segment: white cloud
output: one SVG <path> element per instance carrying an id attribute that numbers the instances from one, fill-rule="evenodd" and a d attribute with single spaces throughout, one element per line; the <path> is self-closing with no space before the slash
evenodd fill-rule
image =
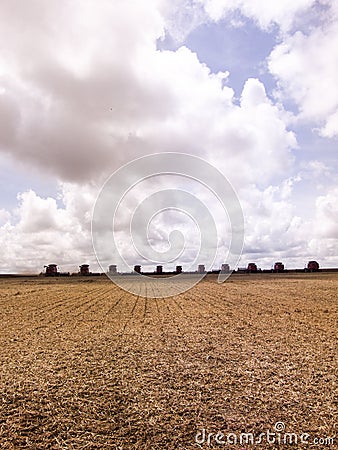
<path id="1" fill-rule="evenodd" d="M 263 85 L 257 80 L 249 80 L 244 88 L 240 105 L 235 104 L 233 90 L 226 85 L 228 73 L 213 74 L 186 46 L 174 51 L 156 51 L 156 40 L 163 31 L 161 17 L 155 3 L 149 3 L 146 8 L 130 9 L 131 4 L 112 9 L 109 2 L 97 9 L 93 2 L 88 2 L 84 10 L 62 3 L 58 10 L 42 8 L 36 16 L 31 9 L 26 12 L 32 15 L 30 26 L 23 26 L 28 40 L 19 43 L 14 35 L 10 47 L 10 58 L 2 82 L 5 87 L 2 99 L 8 111 L 19 111 L 18 119 L 13 113 L 8 114 L 10 137 L 2 140 L 2 151 L 11 152 L 12 157 L 54 173 L 59 179 L 72 181 L 76 184 L 62 184 L 60 199 L 65 204 L 62 209 L 54 199 L 40 197 L 32 191 L 20 195 L 16 222 L 2 229 L 2 239 L 7 241 L 8 253 L 15 247 L 21 258 L 8 257 L 15 268 L 40 266 L 52 258 L 70 264 L 82 254 L 90 254 L 89 223 L 95 197 L 85 182 L 94 178 L 99 185 L 103 176 L 124 162 L 147 153 L 169 150 L 198 154 L 214 161 L 238 185 L 256 178 L 269 179 L 284 172 L 292 160 L 289 152 L 296 144 L 294 136 L 285 127 L 280 112 L 267 97 Z M 7 9 L 7 23 L 18 25 L 23 20 L 24 10 L 17 15 Z M 36 51 L 28 61 L 27 50 L 32 43 L 31 39 L 38 40 Z M 34 38 L 28 35 L 29 27 L 34 27 Z M 63 34 L 56 31 L 62 21 Z M 75 35 L 72 30 L 75 22 L 78 30 Z M 78 40 L 77 35 L 83 35 L 83 42 Z"/>
<path id="2" fill-rule="evenodd" d="M 90 228 L 91 209 L 98 190 L 94 187 L 71 184 L 62 184 L 60 188 L 59 200 L 64 206 L 58 205 L 52 198 L 42 198 L 32 191 L 26 192 L 20 195 L 18 209 L 10 216 L 8 211 L 2 210 L 0 216 L 3 220 L 0 227 L 0 245 L 3 250 L 0 256 L 1 272 L 39 272 L 46 263 L 58 263 L 62 270 L 77 271 L 77 266 L 85 262 L 90 263 L 92 271 L 98 270 L 91 243 Z M 262 268 L 269 268 L 276 260 L 281 259 L 289 268 L 294 267 L 302 268 L 310 259 L 317 259 L 322 266 L 334 265 L 337 261 L 338 249 L 337 207 L 338 201 L 338 189 L 333 187 L 327 195 L 316 197 L 315 202 L 315 215 L 307 220 L 302 219 L 293 202 L 294 186 L 302 180 L 298 178 L 284 179 L 280 186 L 270 185 L 263 189 L 253 185 L 247 185 L 238 191 L 244 211 L 246 224 L 245 245 L 241 265 L 245 265 L 251 260 L 256 261 Z M 181 230 L 186 237 L 188 246 L 179 262 L 187 267 L 195 255 L 195 238 L 186 221 L 176 214 L 169 216 L 157 217 L 150 230 L 151 241 L 157 250 L 161 251 L 171 230 Z M 131 265 L 140 261 L 132 248 L 125 248 L 129 231 L 128 225 L 117 234 L 122 249 Z M 197 195 L 206 204 L 216 220 L 218 231 L 226 232 L 220 225 L 222 217 L 213 203 L 203 191 Z M 221 240 L 215 267 L 221 264 L 227 249 L 227 242 Z M 114 262 L 112 258 L 107 261 L 107 265 Z M 142 198 L 147 196 L 143 190 Z"/>
<path id="3" fill-rule="evenodd" d="M 57 214 L 59 213 L 55 199 L 49 198 L 43 199 L 38 196 L 31 190 L 18 195 L 20 206 L 16 214 L 20 217 L 19 228 L 23 233 L 36 233 L 40 231 L 46 231 L 54 229 L 58 230 L 61 223 Z"/>
<path id="4" fill-rule="evenodd" d="M 0 226 L 4 226 L 6 224 L 10 221 L 11 217 L 10 213 L 6 210 L 4 209 L 0 209 Z"/>
<path id="5" fill-rule="evenodd" d="M 320 131 L 320 135 L 327 138 L 331 138 L 338 137 L 338 109 L 336 112 L 328 116 L 328 117 L 324 126 Z"/>
<path id="6" fill-rule="evenodd" d="M 63 180 L 86 182 L 111 171 L 124 162 L 147 153 L 166 150 L 192 152 L 207 157 L 214 154 L 225 159 L 230 166 L 235 166 L 238 152 L 243 155 L 242 171 L 252 178 L 258 173 L 253 168 L 253 162 L 258 155 L 264 155 L 264 163 L 256 168 L 260 175 L 268 179 L 286 168 L 290 160 L 289 149 L 296 146 L 294 135 L 287 130 L 283 121 L 282 113 L 266 97 L 264 86 L 257 80 L 248 80 L 243 91 L 240 107 L 235 104 L 233 90 L 225 85 L 228 73 L 212 74 L 207 66 L 200 63 L 196 55 L 184 46 L 175 51 L 156 51 L 155 46 L 147 45 L 139 45 L 133 54 L 133 59 L 126 59 L 124 54 L 119 64 L 103 59 L 79 76 L 75 76 L 71 68 L 61 67 L 52 60 L 41 68 L 37 62 L 29 80 L 11 81 L 7 83 L 8 96 L 20 111 L 20 117 L 13 132 L 12 145 L 1 147 L 5 151 L 10 151 L 12 156 L 52 172 Z M 113 41 L 116 31 L 112 30 L 111 37 Z"/>
<path id="7" fill-rule="evenodd" d="M 311 230 L 311 237 L 309 232 L 307 232 L 309 237 L 308 242 L 308 252 L 311 253 L 324 263 L 326 267 L 338 267 L 338 224 L 337 220 L 338 214 L 338 187 L 333 187 L 327 191 L 326 195 L 317 196 L 315 203 L 315 213 L 312 221 L 308 225 L 308 230 Z"/>
<path id="8" fill-rule="evenodd" d="M 313 216 L 307 219 L 302 218 L 302 212 L 297 209 L 293 201 L 294 184 L 302 181 L 298 178 L 285 180 L 281 186 L 270 186 L 261 191 L 253 185 L 240 191 L 246 219 L 246 237 L 245 246 L 242 258 L 242 265 L 246 265 L 251 260 L 255 261 L 265 268 L 269 268 L 276 260 L 281 259 L 288 268 L 301 268 L 305 266 L 308 260 L 314 259 L 319 261 L 322 267 L 336 267 L 338 263 L 338 227 L 337 223 L 338 211 L 338 188 L 331 188 L 327 195 L 315 197 L 315 207 Z"/>
<path id="9" fill-rule="evenodd" d="M 316 207 L 315 228 L 318 238 L 326 238 L 335 240 L 335 246 L 338 256 L 338 220 L 337 222 L 338 214 L 338 187 L 329 191 L 326 195 L 318 197 L 316 201 Z"/>
<path id="10" fill-rule="evenodd" d="M 330 22 L 323 26 L 311 30 L 309 34 L 298 32 L 285 38 L 283 42 L 275 47 L 269 58 L 269 70 L 277 79 L 281 97 L 283 101 L 290 99 L 295 103 L 299 110 L 300 119 L 311 122 L 321 127 L 320 134 L 326 137 L 333 137 L 337 135 L 337 123 L 338 91 L 336 81 L 336 75 L 338 71 L 338 56 L 336 51 L 338 44 L 338 15 L 330 17 Z"/>
<path id="11" fill-rule="evenodd" d="M 51 198 L 42 198 L 31 190 L 18 195 L 19 205 L 12 213 L 1 209 L 0 216 L 0 245 L 2 249 L 0 257 L 0 272 L 36 272 L 43 269 L 44 264 L 57 262 L 65 270 L 77 271 L 77 265 L 85 262 L 96 263 L 96 259 L 92 249 L 90 231 L 91 208 L 96 194 L 95 190 L 89 187 L 66 184 L 60 186 L 60 198 L 64 203 L 64 207 L 58 206 L 56 200 Z"/>
<path id="12" fill-rule="evenodd" d="M 98 9 L 96 2 L 50 2 L 47 8 L 44 2 L 36 1 L 18 8 L 8 1 L 2 8 L 0 35 L 1 40 L 6 42 L 6 48 L 0 58 L 2 69 L 0 84 L 1 88 L 0 103 L 2 122 L 0 128 L 0 151 L 9 152 L 13 157 L 44 168 L 66 180 L 83 180 L 90 178 L 109 165 L 113 167 L 124 158 L 118 151 L 139 122 L 166 115 L 168 102 L 160 80 L 152 80 L 148 84 L 138 75 L 139 67 L 133 63 L 141 51 L 147 60 L 147 52 L 155 52 L 156 40 L 163 33 L 162 20 L 157 7 L 158 2 L 150 1 L 143 5 L 135 1 L 112 3 L 108 1 L 101 2 Z M 116 160 L 112 164 L 112 151 Z M 160 97 L 165 101 L 159 102 Z"/>
<path id="13" fill-rule="evenodd" d="M 224 164 L 220 161 L 220 165 L 226 174 L 230 176 L 233 182 L 237 181 L 235 176 L 229 174 L 237 174 L 243 185 L 243 181 L 254 183 L 258 180 L 263 183 L 269 182 L 276 177 L 283 177 L 290 168 L 293 160 L 290 150 L 297 148 L 297 142 L 294 133 L 287 130 L 283 117 L 283 112 L 268 99 L 265 92 L 264 86 L 258 79 L 249 79 L 245 84 L 241 98 L 240 108 L 235 108 L 222 122 L 223 128 L 219 129 L 221 138 L 219 143 L 224 149 L 218 151 L 218 158 L 225 157 Z"/>
<path id="14" fill-rule="evenodd" d="M 253 185 L 241 191 L 241 196 L 246 219 L 246 244 L 244 253 L 253 253 L 259 255 L 260 259 L 263 255 L 268 255 L 276 257 L 280 254 L 287 253 L 292 253 L 292 249 L 297 245 L 298 233 L 298 228 L 300 224 L 300 219 L 296 214 L 295 208 L 290 201 L 294 181 L 286 179 L 280 187 L 271 185 L 262 190 Z"/>
<path id="15" fill-rule="evenodd" d="M 199 0 L 171 0 L 163 3 L 162 11 L 165 18 L 165 28 L 167 33 L 178 43 L 182 43 L 191 32 L 200 25 L 208 21 L 208 16 L 204 10 L 203 6 Z"/>
<path id="16" fill-rule="evenodd" d="M 103 0 L 99 6 L 94 2 L 41 1 L 35 0 L 18 9 L 16 3 L 4 2 L 0 22 L 0 39 L 7 43 L 0 57 L 0 152 L 11 154 L 13 160 L 51 174 L 61 181 L 59 199 L 48 198 L 31 190 L 19 194 L 17 210 L 0 210 L 0 241 L 3 251 L 0 262 L 1 270 L 36 270 L 49 262 L 61 262 L 68 269 L 81 262 L 95 263 L 90 237 L 90 218 L 99 185 L 106 175 L 127 161 L 151 152 L 176 151 L 197 154 L 212 162 L 223 171 L 243 196 L 248 222 L 247 247 L 264 252 L 289 252 L 304 245 L 301 220 L 292 205 L 292 194 L 294 179 L 290 178 L 294 159 L 292 150 L 297 148 L 296 135 L 287 128 L 287 116 L 281 106 L 268 96 L 261 81 L 251 78 L 246 81 L 239 103 L 229 85 L 227 72 L 215 74 L 188 48 L 183 46 L 176 51 L 157 51 L 156 43 L 168 28 L 180 38 L 180 30 L 185 28 L 183 36 L 202 21 L 217 20 L 225 13 L 239 7 L 243 15 L 256 21 L 264 30 L 276 24 L 284 31 L 289 30 L 300 12 L 314 3 L 310 0 L 288 2 L 238 1 L 216 1 L 200 2 L 196 13 L 197 2 L 184 4 L 188 10 L 180 10 L 181 2 L 150 1 L 140 2 L 133 0 L 113 2 Z M 333 23 L 324 30 L 314 29 L 310 35 L 298 34 L 287 37 L 273 52 L 270 59 L 270 70 L 278 79 L 285 96 L 297 102 L 304 118 L 326 123 L 321 133 L 329 137 L 336 135 L 335 118 L 337 103 L 332 78 L 336 66 L 333 57 L 326 63 L 315 43 L 328 47 L 323 53 L 329 58 L 329 51 L 333 52 L 335 35 Z M 318 216 L 328 224 L 328 198 L 318 201 Z M 333 92 L 327 98 L 319 94 L 324 84 Z M 160 222 L 157 230 L 153 230 L 154 241 L 163 235 Z M 324 170 L 319 161 L 311 170 Z M 210 17 L 202 10 L 203 4 Z"/>
<path id="17" fill-rule="evenodd" d="M 279 26 L 284 31 L 290 29 L 299 14 L 307 10 L 316 3 L 315 0 L 286 0 L 275 2 L 272 1 L 268 2 L 264 0 L 198 0 L 203 4 L 206 11 L 209 15 L 211 19 L 217 21 L 236 10 L 240 10 L 242 14 L 256 22 L 258 26 L 264 30 L 270 29 L 274 24 Z"/>
<path id="18" fill-rule="evenodd" d="M 242 16 L 252 20 L 263 30 L 270 31 L 275 27 L 279 32 L 279 38 L 280 42 L 271 53 L 268 62 L 269 70 L 278 82 L 278 89 L 275 94 L 283 103 L 288 104 L 291 99 L 299 110 L 299 118 L 306 121 L 312 121 L 321 136 L 330 138 L 338 136 L 338 90 L 336 86 L 336 75 L 338 71 L 338 58 L 336 49 L 338 45 L 338 9 L 337 2 L 330 0 L 286 0 L 275 2 L 267 2 L 263 0 L 198 0 L 198 8 L 195 2 L 189 2 L 185 1 L 180 3 L 182 16 L 184 11 L 190 11 L 189 18 L 194 7 L 199 20 L 195 19 L 189 21 L 189 25 L 182 28 L 187 32 L 202 22 L 217 21 L 226 18 L 230 24 L 236 22 L 235 11 L 240 12 Z M 203 19 L 200 8 L 204 8 L 207 16 Z M 237 26 L 240 21 L 245 27 L 245 22 L 237 20 Z"/>
<path id="19" fill-rule="evenodd" d="M 325 177 L 327 179 L 332 177 L 332 168 L 326 165 L 323 161 L 315 160 L 311 160 L 302 164 L 302 169 L 300 176 L 303 177 L 310 179 Z"/>

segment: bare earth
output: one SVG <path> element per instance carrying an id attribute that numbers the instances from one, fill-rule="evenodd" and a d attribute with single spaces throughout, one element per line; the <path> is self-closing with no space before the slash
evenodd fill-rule
<path id="1" fill-rule="evenodd" d="M 337 448 L 337 401 L 335 383 L 337 379 L 337 308 L 338 274 L 320 274 L 236 275 L 220 286 L 212 275 L 184 295 L 163 299 L 138 298 L 121 290 L 104 277 L 60 279 L 31 278 L 23 279 L 0 279 L 1 350 L 0 359 L 0 449 L 184 449 L 207 448 L 258 449 Z M 295 433 L 293 444 L 284 444 L 285 433 Z"/>

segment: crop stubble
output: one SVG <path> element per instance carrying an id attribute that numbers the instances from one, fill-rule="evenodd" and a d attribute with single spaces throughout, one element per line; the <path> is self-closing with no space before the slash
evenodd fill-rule
<path id="1" fill-rule="evenodd" d="M 336 356 L 336 316 L 338 278 L 336 274 L 306 274 L 294 276 L 281 275 L 234 276 L 220 286 L 212 276 L 182 295 L 165 299 L 140 297 L 124 292 L 104 277 L 97 279 L 0 279 L 1 350 L 0 407 L 0 447 L 6 449 L 28 448 L 41 449 L 96 449 L 103 448 L 126 449 L 196 449 L 195 434 L 203 428 L 212 433 L 258 433 L 273 429 L 275 422 L 282 421 L 286 426 L 286 431 L 320 437 L 335 436 L 336 409 L 335 384 L 337 373 Z M 254 448 L 274 448 L 265 443 Z"/>

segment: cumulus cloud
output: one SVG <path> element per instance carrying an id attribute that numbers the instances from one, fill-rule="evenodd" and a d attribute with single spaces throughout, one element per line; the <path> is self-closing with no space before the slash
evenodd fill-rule
<path id="1" fill-rule="evenodd" d="M 10 213 L 5 209 L 0 209 L 0 226 L 3 226 L 9 222 L 11 217 Z"/>
<path id="2" fill-rule="evenodd" d="M 338 34 L 337 30 L 338 12 L 337 2 L 330 0 L 286 0 L 278 2 L 267 2 L 263 0 L 197 0 L 198 7 L 194 9 L 197 1 L 189 2 L 185 1 L 180 3 L 183 11 L 196 11 L 196 16 L 184 27 L 185 31 L 196 25 L 210 21 L 219 22 L 222 18 L 230 24 L 234 22 L 245 26 L 247 19 L 252 20 L 261 30 L 270 31 L 275 27 L 278 33 L 278 43 L 271 53 L 268 59 L 268 67 L 271 74 L 277 79 L 278 87 L 275 93 L 277 98 L 286 105 L 290 105 L 290 99 L 297 106 L 300 120 L 311 121 L 321 136 L 329 138 L 337 137 L 338 92 L 336 85 L 336 74 L 338 70 L 338 62 L 336 49 L 338 45 Z M 240 13 L 245 20 L 233 18 L 236 12 Z M 205 12 L 206 18 L 202 16 L 201 9 Z"/>
<path id="3" fill-rule="evenodd" d="M 202 2 L 194 0 L 172 0 L 169 2 L 164 2 L 162 11 L 165 18 L 165 27 L 166 33 L 170 35 L 177 43 L 182 43 L 191 32 L 199 26 L 207 22 L 208 20 L 208 15 L 203 6 Z"/>
<path id="4" fill-rule="evenodd" d="M 4 250 L 0 260 L 2 271 L 35 269 L 46 263 L 62 261 L 64 267 L 73 271 L 74 261 L 95 263 L 90 237 L 90 219 L 98 189 L 107 175 L 124 163 L 145 154 L 166 151 L 186 152 L 201 156 L 218 166 L 243 196 L 248 228 L 246 250 L 248 254 L 289 250 L 305 245 L 301 233 L 302 219 L 298 217 L 292 203 L 293 182 L 290 177 L 298 143 L 295 133 L 288 128 L 285 111 L 280 101 L 291 97 L 299 107 L 303 118 L 320 122 L 322 136 L 336 136 L 335 117 L 338 101 L 334 94 L 320 97 L 321 86 L 333 87 L 336 63 L 333 56 L 326 66 L 319 47 L 334 48 L 335 34 L 333 22 L 324 29 L 314 28 L 309 34 L 301 33 L 292 34 L 292 26 L 303 11 L 315 3 L 309 0 L 278 2 L 272 6 L 262 1 L 217 1 L 171 2 L 163 0 L 112 2 L 75 2 L 34 0 L 28 3 L 4 1 L 2 5 L 0 37 L 7 44 L 0 56 L 0 150 L 27 167 L 37 168 L 60 182 L 59 198 L 48 198 L 40 193 L 28 190 L 19 194 L 17 208 L 0 210 L 0 242 Z M 277 25 L 285 34 L 270 56 L 268 69 L 277 77 L 282 94 L 276 100 L 269 97 L 262 82 L 252 77 L 247 80 L 238 100 L 229 84 L 228 71 L 214 73 L 184 44 L 174 52 L 157 50 L 156 42 L 170 32 L 182 39 L 195 27 L 204 22 L 216 21 L 238 9 L 265 30 Z M 329 223 L 328 198 L 317 203 L 318 217 Z M 159 221 L 152 233 L 153 242 L 164 240 L 163 221 Z M 170 225 L 179 224 L 180 219 L 169 217 Z M 312 169 L 325 171 L 318 161 Z"/>
<path id="5" fill-rule="evenodd" d="M 332 1 L 322 2 L 323 8 L 319 17 L 312 25 L 304 29 L 285 35 L 281 43 L 276 46 L 269 56 L 268 66 L 271 74 L 275 76 L 278 84 L 277 96 L 284 102 L 293 101 L 298 109 L 298 120 L 312 124 L 321 136 L 328 138 L 336 137 L 338 133 L 337 123 L 338 99 L 338 91 L 335 80 L 338 67 L 338 59 L 336 50 L 338 43 L 338 10 L 337 3 Z"/>
<path id="6" fill-rule="evenodd" d="M 316 227 L 317 233 L 319 237 L 333 239 L 338 240 L 338 225 L 337 221 L 338 213 L 338 187 L 329 192 L 324 196 L 319 196 L 316 201 Z"/>
<path id="7" fill-rule="evenodd" d="M 88 2 L 84 5 L 80 2 L 50 2 L 48 6 L 44 2 L 37 1 L 18 7 L 17 2 L 6 2 L 2 6 L 0 38 L 8 43 L 0 59 L 2 68 L 0 76 L 0 110 L 3 116 L 0 132 L 0 151 L 9 152 L 12 156 L 47 169 L 61 178 L 68 180 L 84 180 L 94 176 L 107 165 L 113 167 L 123 159 L 123 147 L 139 122 L 162 116 L 171 106 L 162 87 L 161 80 L 150 80 L 150 83 L 140 77 L 136 59 L 147 58 L 147 53 L 155 51 L 156 39 L 163 33 L 161 17 L 156 7 L 157 2 L 149 2 L 141 7 L 140 2 L 102 2 L 99 9 L 95 2 Z M 20 29 L 20 33 L 13 31 Z"/>
<path id="8" fill-rule="evenodd" d="M 308 253 L 316 256 L 320 255 L 323 263 L 327 266 L 337 267 L 338 263 L 338 226 L 337 222 L 338 212 L 338 187 L 333 187 L 326 195 L 318 196 L 316 199 L 316 206 L 314 219 L 310 225 L 313 231 L 313 234 L 308 242 Z"/>
<path id="9" fill-rule="evenodd" d="M 242 260 L 244 266 L 248 260 L 256 260 L 261 267 L 269 268 L 276 260 L 280 259 L 290 268 L 296 267 L 301 268 L 311 259 L 318 260 L 323 267 L 334 266 L 338 265 L 338 248 L 337 207 L 338 193 L 337 188 L 331 188 L 327 194 L 315 197 L 313 216 L 306 218 L 302 217 L 302 211 L 298 209 L 293 201 L 294 192 L 297 185 L 303 181 L 298 176 L 294 179 L 288 179 L 278 186 L 271 185 L 263 190 L 259 189 L 254 184 L 240 192 L 246 219 L 246 237 Z"/>
<path id="10" fill-rule="evenodd" d="M 59 263 L 63 270 L 77 270 L 77 264 L 88 262 L 95 264 L 96 260 L 92 250 L 90 231 L 91 210 L 96 194 L 96 190 L 88 186 L 81 186 L 66 184 L 60 185 L 59 200 L 63 202 L 59 206 L 54 198 L 42 198 L 32 190 L 18 194 L 18 207 L 11 212 L 0 210 L 0 245 L 2 249 L 0 260 L 1 272 L 36 272 L 43 269 L 44 265 L 50 263 Z"/>
<path id="11" fill-rule="evenodd" d="M 323 178 L 328 179 L 334 179 L 333 171 L 334 170 L 322 161 L 316 160 L 312 160 L 305 162 L 301 165 L 303 170 L 299 173 L 302 178 L 312 179 L 310 180 Z"/>
<path id="12" fill-rule="evenodd" d="M 13 157 L 42 168 L 67 181 L 83 182 L 96 179 L 103 173 L 107 174 L 124 162 L 144 154 L 166 150 L 196 153 L 208 157 L 213 153 L 226 159 L 229 166 L 235 165 L 236 151 L 243 154 L 243 172 L 252 173 L 252 154 L 266 153 L 264 171 L 271 176 L 287 165 L 289 149 L 295 147 L 295 139 L 285 126 L 278 111 L 267 98 L 262 83 L 250 79 L 244 89 L 240 106 L 236 105 L 233 90 L 226 85 L 228 73 L 213 74 L 188 48 L 182 47 L 175 51 L 156 51 L 156 40 L 163 33 L 165 22 L 161 15 L 158 2 L 150 2 L 148 7 L 131 9 L 124 4 L 114 8 L 106 1 L 98 8 L 90 1 L 79 13 L 79 3 L 70 4 L 64 3 L 57 9 L 44 7 L 37 15 L 24 9 L 15 15 L 9 2 L 6 9 L 8 23 L 17 24 L 29 13 L 35 31 L 32 38 L 28 33 L 28 25 L 24 27 L 25 42 L 14 37 L 9 46 L 11 50 L 7 71 L 2 78 L 3 89 L 0 100 L 5 117 L 3 131 L 0 135 L 0 149 Z M 28 49 L 32 44 L 32 39 L 39 41 L 34 57 L 27 60 Z M 62 25 L 63 33 L 59 34 L 56 29 Z M 266 134 L 266 119 L 271 123 Z M 2 33 L 11 31 L 6 26 Z M 129 29 L 127 38 L 123 29 Z M 278 151 L 280 158 L 273 158 Z M 72 31 L 77 26 L 77 35 Z M 83 37 L 80 43 L 78 35 Z"/>
<path id="13" fill-rule="evenodd" d="M 331 138 L 338 137 L 338 109 L 337 111 L 327 117 L 325 124 L 319 131 L 320 135 L 327 138 Z"/>
<path id="14" fill-rule="evenodd" d="M 338 91 L 335 80 L 338 67 L 338 58 L 336 50 L 338 43 L 337 20 L 335 20 L 325 28 L 314 29 L 309 35 L 299 32 L 292 35 L 274 49 L 269 58 L 269 68 L 271 72 L 277 79 L 283 97 L 291 98 L 297 105 L 301 119 L 310 121 L 321 126 L 321 135 L 331 138 L 337 134 L 337 121 Z"/>
<path id="15" fill-rule="evenodd" d="M 259 189 L 254 184 L 247 188 L 243 189 L 241 197 L 246 217 L 246 244 L 244 249 L 244 253 L 253 254 L 260 258 L 264 258 L 268 255 L 276 257 L 283 252 L 292 252 L 292 248 L 298 245 L 296 237 L 297 231 L 300 224 L 300 218 L 297 216 L 295 208 L 290 201 L 293 185 L 296 180 L 289 179 L 284 181 L 280 186 L 271 185 L 263 190 Z"/>
<path id="16" fill-rule="evenodd" d="M 217 157 L 214 162 L 219 165 L 236 186 L 241 186 L 242 181 L 254 182 L 258 179 L 262 182 L 269 182 L 275 177 L 283 177 L 290 167 L 293 160 L 291 149 L 297 149 L 297 141 L 294 133 L 288 130 L 283 119 L 283 112 L 269 100 L 265 92 L 264 86 L 258 79 L 247 79 L 241 97 L 240 107 L 236 107 L 224 120 L 224 127 L 220 130 L 220 136 Z M 235 173 L 240 179 L 236 179 Z"/>
<path id="17" fill-rule="evenodd" d="M 217 21 L 234 11 L 239 10 L 243 15 L 255 21 L 262 29 L 266 30 L 270 29 L 272 25 L 277 25 L 284 31 L 289 30 L 300 13 L 307 10 L 316 3 L 315 0 L 285 0 L 277 2 L 267 2 L 263 0 L 200 0 L 206 11 L 213 20 Z"/>
<path id="18" fill-rule="evenodd" d="M 95 272 L 98 268 L 91 244 L 90 226 L 92 206 L 98 192 L 95 187 L 65 183 L 60 185 L 59 199 L 57 203 L 53 198 L 42 198 L 32 191 L 25 192 L 19 195 L 19 206 L 11 215 L 6 211 L 1 211 L 0 242 L 3 250 L 0 261 L 2 271 L 36 272 L 42 269 L 44 264 L 54 262 L 59 264 L 62 270 L 76 271 L 79 263 L 89 263 Z M 300 177 L 286 179 L 279 185 L 270 185 L 263 189 L 253 184 L 244 186 L 238 191 L 245 217 L 245 244 L 240 265 L 246 265 L 249 260 L 256 261 L 260 267 L 269 268 L 276 260 L 281 259 L 289 268 L 302 267 L 311 259 L 316 259 L 324 266 L 335 264 L 338 251 L 337 242 L 338 232 L 336 219 L 337 215 L 338 193 L 336 188 L 331 189 L 327 195 L 318 196 L 314 202 L 315 208 L 313 217 L 304 219 L 293 202 L 294 189 L 302 181 Z M 178 215 L 173 211 L 156 217 L 149 229 L 150 244 L 158 251 L 166 251 L 168 246 L 168 238 L 172 230 L 180 230 L 186 238 L 186 247 L 178 262 L 189 268 L 195 256 L 198 236 L 182 213 Z M 219 268 L 226 256 L 229 243 L 229 231 L 228 224 L 224 225 L 224 212 L 219 211 L 214 201 L 205 191 L 195 188 L 194 194 L 206 205 L 216 221 L 219 247 L 214 266 Z M 119 245 L 129 264 L 147 264 L 134 250 L 130 244 L 128 220 L 138 203 L 132 196 L 130 202 L 123 202 L 122 211 L 127 214 L 127 225 L 121 227 L 116 235 Z M 105 265 L 116 262 L 112 254 L 104 261 Z M 142 190 L 142 198 L 147 198 L 147 188 Z M 172 269 L 178 261 L 165 266 Z M 157 191 L 155 184 L 150 191 Z"/>

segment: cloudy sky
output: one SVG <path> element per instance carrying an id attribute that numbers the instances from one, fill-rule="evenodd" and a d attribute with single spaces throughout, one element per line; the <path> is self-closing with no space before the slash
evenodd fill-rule
<path id="1" fill-rule="evenodd" d="M 334 0 L 127 0 L 1 0 L 0 5 L 0 176 L 1 189 L 0 218 L 0 272 L 40 272 L 46 263 L 55 262 L 64 270 L 76 270 L 79 264 L 89 262 L 93 270 L 97 270 L 90 232 L 93 207 L 102 184 L 112 172 L 133 159 L 152 153 L 169 151 L 186 153 L 202 157 L 220 169 L 234 187 L 241 202 L 245 219 L 245 243 L 240 266 L 254 260 L 261 268 L 270 268 L 275 261 L 282 260 L 288 268 L 303 267 L 308 260 L 317 259 L 322 267 L 338 267 L 338 175 L 337 171 L 338 121 L 338 2 Z"/>

